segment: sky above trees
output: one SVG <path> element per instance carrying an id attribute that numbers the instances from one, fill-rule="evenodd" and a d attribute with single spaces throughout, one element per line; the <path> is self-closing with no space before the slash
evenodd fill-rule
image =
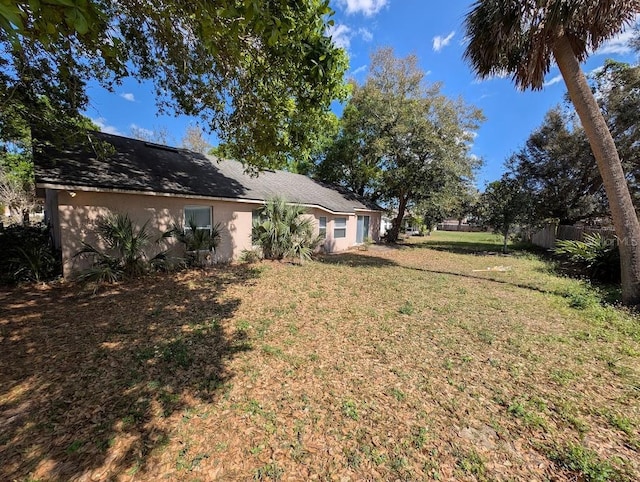
<path id="1" fill-rule="evenodd" d="M 521 148 L 533 130 L 542 124 L 547 111 L 557 104 L 563 102 L 566 91 L 557 67 L 553 66 L 541 91 L 518 91 L 509 78 L 497 78 L 479 81 L 462 58 L 465 45 L 463 22 L 472 2 L 467 0 L 454 0 L 450 2 L 426 2 L 422 0 L 332 0 L 331 5 L 335 11 L 335 23 L 330 32 L 335 43 L 345 48 L 350 56 L 349 76 L 361 82 L 365 80 L 370 62 L 369 55 L 383 45 L 393 47 L 397 56 L 416 54 L 429 82 L 443 82 L 442 92 L 449 97 L 463 97 L 465 101 L 482 109 L 487 119 L 477 132 L 472 153 L 484 159 L 486 165 L 478 172 L 477 185 L 482 189 L 486 182 L 499 178 L 504 170 L 504 161 L 514 152 Z M 132 129 L 152 129 L 165 128 L 171 133 L 170 144 L 179 144 L 187 127 L 194 120 L 188 117 L 158 116 L 151 84 L 128 79 L 111 94 L 93 83 L 88 91 L 92 104 L 85 113 L 105 131 L 129 136 Z M 591 56 L 583 66 L 587 73 L 602 66 L 607 57 L 633 63 L 638 59 L 626 43 L 631 37 L 631 31 L 627 31 L 605 45 Z M 208 137 L 211 144 L 217 144 L 217 138 L 213 135 Z M 342 107 L 336 103 L 334 110 L 339 114 Z"/>

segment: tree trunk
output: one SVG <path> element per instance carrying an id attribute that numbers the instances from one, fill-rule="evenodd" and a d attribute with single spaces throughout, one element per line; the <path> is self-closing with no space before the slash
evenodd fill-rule
<path id="1" fill-rule="evenodd" d="M 553 45 L 553 53 L 567 87 L 569 94 L 589 141 L 603 181 L 618 239 L 621 263 L 622 297 L 624 305 L 640 306 L 640 225 L 632 201 L 615 143 L 583 72 L 567 38 L 562 35 Z"/>
<path id="2" fill-rule="evenodd" d="M 503 246 L 502 250 L 503 254 L 507 254 L 508 248 L 507 248 L 509 232 L 509 228 L 507 228 L 506 231 L 503 231 Z"/>
<path id="3" fill-rule="evenodd" d="M 390 230 L 387 234 L 387 241 L 393 243 L 397 242 L 402 222 L 408 201 L 408 196 L 399 196 L 398 216 L 392 221 L 392 225 Z"/>

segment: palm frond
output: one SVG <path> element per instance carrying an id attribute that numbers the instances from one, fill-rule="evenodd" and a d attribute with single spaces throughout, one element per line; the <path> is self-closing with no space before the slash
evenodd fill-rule
<path id="1" fill-rule="evenodd" d="M 640 9 L 640 0 L 478 0 L 472 6 L 465 20 L 466 35 L 469 41 L 463 56 L 481 78 L 510 75 L 518 88 L 541 89 L 553 58 L 552 51 L 555 41 L 561 36 L 568 38 L 578 60 L 583 61 L 590 52 L 595 50 L 625 27 L 633 22 Z"/>

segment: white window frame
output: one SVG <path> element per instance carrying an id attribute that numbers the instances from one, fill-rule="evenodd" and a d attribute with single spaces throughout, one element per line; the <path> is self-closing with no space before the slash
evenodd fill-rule
<path id="1" fill-rule="evenodd" d="M 187 216 L 187 211 L 188 209 L 204 211 L 206 208 L 209 212 L 209 225 L 197 226 L 197 230 L 207 230 L 211 233 L 213 222 L 213 210 L 211 206 L 197 205 L 188 205 L 184 207 L 183 211 L 184 221 L 184 230 L 186 231 L 191 229 L 188 222 L 189 218 Z"/>
<path id="2" fill-rule="evenodd" d="M 333 219 L 334 227 L 334 239 L 346 238 L 347 230 L 347 217 L 339 217 Z"/>

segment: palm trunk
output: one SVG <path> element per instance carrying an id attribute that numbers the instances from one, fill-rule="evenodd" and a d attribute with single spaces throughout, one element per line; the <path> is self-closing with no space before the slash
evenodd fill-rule
<path id="1" fill-rule="evenodd" d="M 597 162 L 609 203 L 618 240 L 621 262 L 622 298 L 625 305 L 640 306 L 640 225 L 634 208 L 620 160 L 614 141 L 568 39 L 562 35 L 553 45 L 553 53 L 566 85 L 573 104 L 579 116 Z"/>

